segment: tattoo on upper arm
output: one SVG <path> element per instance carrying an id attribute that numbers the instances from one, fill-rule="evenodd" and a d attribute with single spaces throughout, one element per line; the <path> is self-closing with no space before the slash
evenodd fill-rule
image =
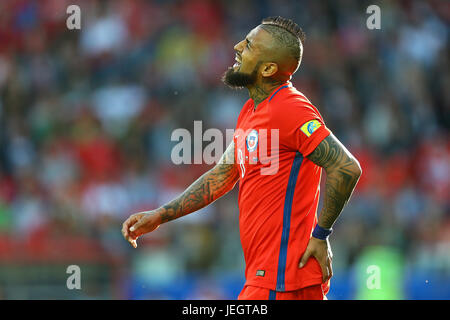
<path id="1" fill-rule="evenodd" d="M 349 157 L 343 147 L 331 133 L 329 136 L 324 139 L 308 157 L 311 161 L 320 166 L 326 169 L 334 166 L 339 163 L 344 159 Z"/>
<path id="2" fill-rule="evenodd" d="M 356 160 L 338 140 L 331 134 L 324 139 L 308 157 L 314 163 L 324 168 L 327 174 L 326 187 L 326 192 L 324 200 L 324 206 L 318 222 L 322 227 L 331 228 L 336 219 L 349 199 L 358 180 L 360 175 L 360 171 L 355 169 L 359 167 Z"/>

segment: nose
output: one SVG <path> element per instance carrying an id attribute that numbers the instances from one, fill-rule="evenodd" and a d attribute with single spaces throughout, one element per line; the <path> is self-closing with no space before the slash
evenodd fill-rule
<path id="1" fill-rule="evenodd" d="M 242 46 L 245 41 L 246 40 L 243 40 L 241 41 L 234 46 L 234 50 L 240 52 L 242 51 Z"/>

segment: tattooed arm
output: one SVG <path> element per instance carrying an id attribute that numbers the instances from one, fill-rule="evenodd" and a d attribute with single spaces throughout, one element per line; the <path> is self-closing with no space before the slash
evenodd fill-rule
<path id="1" fill-rule="evenodd" d="M 204 174 L 190 186 L 177 198 L 165 205 L 160 210 L 161 222 L 163 223 L 180 217 L 200 209 L 210 204 L 231 190 L 235 185 L 239 177 L 238 169 L 234 164 L 234 142 L 232 142 L 223 155 L 216 166 Z"/>
<path id="2" fill-rule="evenodd" d="M 161 224 L 178 218 L 198 210 L 208 205 L 227 193 L 234 187 L 239 178 L 238 170 L 234 162 L 234 142 L 232 142 L 227 149 L 216 166 L 204 174 L 186 189 L 183 193 L 173 200 L 159 208 L 155 210 L 137 213 L 129 217 L 123 224 L 122 229 L 122 233 L 126 240 L 130 242 L 135 247 L 137 246 L 136 241 L 138 237 L 144 234 L 155 230 Z"/>
<path id="3" fill-rule="evenodd" d="M 327 138 L 324 139 L 308 157 L 311 161 L 325 169 L 326 173 L 326 184 L 324 200 L 324 205 L 319 217 L 318 226 L 325 229 L 331 229 L 334 223 L 345 205 L 348 201 L 357 183 L 362 172 L 359 163 L 354 157 L 337 139 L 334 135 L 330 134 Z M 332 265 L 332 254 L 328 239 L 319 239 L 315 237 L 311 237 L 306 249 L 301 258 L 299 264 L 299 268 L 303 267 L 311 256 L 315 257 L 321 267 L 322 273 L 322 281 L 326 282 L 333 276 Z"/>
<path id="4" fill-rule="evenodd" d="M 322 228 L 330 229 L 336 220 L 345 205 L 348 201 L 362 172 L 359 163 L 354 157 L 340 142 L 334 135 L 330 134 L 327 138 L 324 139 L 308 157 L 311 161 L 325 169 L 326 175 L 326 186 L 323 209 L 320 214 L 318 223 Z"/>

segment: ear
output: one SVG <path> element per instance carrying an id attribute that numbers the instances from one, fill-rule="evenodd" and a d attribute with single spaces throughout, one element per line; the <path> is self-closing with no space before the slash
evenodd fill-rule
<path id="1" fill-rule="evenodd" d="M 262 66 L 262 71 L 261 73 L 263 77 L 270 77 L 277 73 L 278 69 L 278 65 L 277 64 L 272 62 L 267 62 L 269 63 L 264 63 Z"/>

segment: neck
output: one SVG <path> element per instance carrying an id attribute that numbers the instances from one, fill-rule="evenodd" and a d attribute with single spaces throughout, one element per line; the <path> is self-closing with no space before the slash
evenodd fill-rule
<path id="1" fill-rule="evenodd" d="M 270 80 L 263 80 L 263 81 L 247 88 L 248 89 L 250 98 L 254 101 L 255 108 L 256 110 L 257 105 L 267 98 L 275 89 L 283 83 L 282 81 Z"/>

